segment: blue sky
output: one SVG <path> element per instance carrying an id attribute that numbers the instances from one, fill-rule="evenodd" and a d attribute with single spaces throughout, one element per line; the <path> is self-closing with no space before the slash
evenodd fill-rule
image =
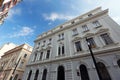
<path id="1" fill-rule="evenodd" d="M 109 13 L 112 18 L 120 24 L 120 4 L 119 6 L 120 1 L 118 0 L 81 0 L 23 0 L 23 1 L 13 8 L 10 11 L 7 18 L 4 23 L 0 27 L 0 45 L 5 44 L 3 43 L 11 42 L 19 45 L 25 43 L 27 43 L 31 45 L 32 46 L 34 45 L 34 41 L 38 35 L 51 29 L 73 18 L 91 10 L 97 7 L 102 7 L 102 9 L 106 9 L 109 8 Z"/>

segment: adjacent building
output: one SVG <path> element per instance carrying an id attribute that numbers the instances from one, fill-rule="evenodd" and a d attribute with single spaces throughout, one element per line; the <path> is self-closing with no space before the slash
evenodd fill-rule
<path id="1" fill-rule="evenodd" d="M 2 24 L 3 23 L 5 19 L 8 15 L 9 10 L 13 7 L 22 0 L 1 0 L 0 3 L 0 24 Z"/>
<path id="2" fill-rule="evenodd" d="M 7 43 L 3 45 L 0 47 L 0 59 L 3 54 L 4 56 L 5 51 L 6 53 L 7 51 L 12 49 L 16 47 L 17 45 L 13 43 Z"/>
<path id="3" fill-rule="evenodd" d="M 0 67 L 0 80 L 23 80 L 20 78 L 22 78 L 26 65 L 27 62 L 30 56 L 32 49 L 32 47 L 27 44 L 23 44 L 21 45 L 16 47 L 6 52 L 5 53 L 1 58 L 0 63 L 1 64 Z"/>
<path id="4" fill-rule="evenodd" d="M 93 51 L 102 79 L 103 80 L 119 80 L 120 78 L 120 36 L 120 27 L 108 14 L 108 9 L 103 10 L 99 7 L 95 9 L 88 12 L 69 21 L 56 27 L 53 29 L 38 36 L 36 40 L 34 41 L 35 43 L 34 48 L 31 55 L 24 74 L 23 79 L 24 80 L 99 80 L 95 67 L 88 48 L 88 44 L 87 43 L 89 42 Z"/>

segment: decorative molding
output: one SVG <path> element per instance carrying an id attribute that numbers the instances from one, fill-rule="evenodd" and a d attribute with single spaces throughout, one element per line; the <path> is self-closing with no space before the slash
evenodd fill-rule
<path id="1" fill-rule="evenodd" d="M 109 31 L 109 29 L 107 28 L 102 28 L 98 30 L 98 32 L 97 30 L 95 34 L 103 33 Z"/>
<path id="2" fill-rule="evenodd" d="M 76 37 L 78 36 L 74 37 L 75 38 L 71 41 L 73 42 L 77 41 L 83 38 L 81 37 Z"/>
<path id="3" fill-rule="evenodd" d="M 90 37 L 96 35 L 93 33 L 87 33 L 82 37 L 87 38 L 85 37 Z"/>

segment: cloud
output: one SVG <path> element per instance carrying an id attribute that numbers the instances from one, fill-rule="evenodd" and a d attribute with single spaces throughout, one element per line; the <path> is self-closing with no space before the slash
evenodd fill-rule
<path id="1" fill-rule="evenodd" d="M 21 9 L 19 8 L 15 9 L 10 9 L 10 11 L 8 13 L 8 17 L 7 18 L 8 20 L 12 20 L 13 16 L 17 15 L 21 15 Z"/>
<path id="2" fill-rule="evenodd" d="M 28 27 L 22 27 L 20 31 L 15 32 L 11 35 L 9 35 L 10 38 L 19 37 L 25 36 L 32 35 L 34 31 L 32 28 Z"/>
<path id="3" fill-rule="evenodd" d="M 54 21 L 57 20 L 69 20 L 75 17 L 76 16 L 72 16 L 63 14 L 54 13 L 50 13 L 52 14 L 43 14 L 43 16 L 45 19 L 46 20 Z"/>

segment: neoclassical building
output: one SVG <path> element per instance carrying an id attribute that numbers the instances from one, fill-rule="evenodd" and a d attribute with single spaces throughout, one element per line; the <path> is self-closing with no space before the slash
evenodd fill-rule
<path id="1" fill-rule="evenodd" d="M 35 42 L 34 48 L 31 55 L 24 74 L 23 79 L 24 80 L 99 80 L 93 61 L 91 57 L 87 43 L 89 42 L 91 46 L 93 52 L 102 78 L 102 80 L 119 80 L 120 78 L 120 31 L 120 27 L 108 14 L 108 9 L 104 10 L 101 9 L 101 7 L 99 7 L 86 13 L 60 25 L 51 30 L 40 35 L 37 38 L 34 42 Z"/>
<path id="2" fill-rule="evenodd" d="M 27 63 L 29 58 L 32 51 L 32 47 L 27 44 L 24 44 L 20 45 L 4 53 L 4 56 L 3 54 L 0 60 L 0 80 L 22 80 L 22 78 L 24 71 L 26 67 L 26 63 Z"/>

